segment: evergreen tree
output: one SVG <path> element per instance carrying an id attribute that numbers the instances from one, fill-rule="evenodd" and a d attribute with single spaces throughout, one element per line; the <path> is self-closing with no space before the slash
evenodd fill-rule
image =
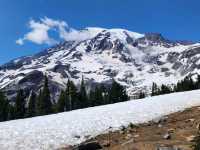
<path id="1" fill-rule="evenodd" d="M 8 118 L 8 112 L 9 104 L 7 99 L 6 98 L 6 97 L 3 92 L 0 91 L 0 121 L 6 121 Z"/>
<path id="2" fill-rule="evenodd" d="M 11 120 L 16 119 L 15 112 L 15 107 L 14 106 L 10 104 L 8 108 L 8 120 Z"/>
<path id="3" fill-rule="evenodd" d="M 81 108 L 85 108 L 88 107 L 88 99 L 85 85 L 83 77 L 82 79 L 80 87 L 79 98 L 81 104 Z"/>
<path id="4" fill-rule="evenodd" d="M 80 102 L 76 86 L 74 85 L 76 84 L 72 83 L 74 82 L 69 80 L 67 85 L 66 94 L 67 95 L 66 98 L 66 109 L 67 111 L 75 109 L 77 109 L 81 108 L 81 100 Z"/>
<path id="5" fill-rule="evenodd" d="M 90 90 L 89 95 L 89 101 L 88 99 L 89 103 L 89 106 L 93 107 L 94 105 L 95 107 L 95 92 L 92 90 Z"/>
<path id="6" fill-rule="evenodd" d="M 128 96 L 124 87 L 119 84 L 114 80 L 113 81 L 113 82 L 111 86 L 111 88 L 109 92 L 109 103 L 115 103 L 119 102 L 126 101 L 128 100 Z"/>
<path id="7" fill-rule="evenodd" d="M 145 93 L 141 91 L 139 94 L 139 99 L 145 98 Z"/>
<path id="8" fill-rule="evenodd" d="M 32 117 L 36 116 L 36 94 L 32 91 L 29 98 L 28 103 L 27 113 L 27 117 Z"/>
<path id="9" fill-rule="evenodd" d="M 61 91 L 61 93 L 57 103 L 57 112 L 64 112 L 66 109 L 66 95 L 64 91 Z"/>
<path id="10" fill-rule="evenodd" d="M 171 88 L 163 84 L 162 83 L 159 95 L 162 94 L 166 94 L 171 93 L 172 89 L 171 91 Z"/>
<path id="11" fill-rule="evenodd" d="M 23 90 L 19 90 L 17 93 L 17 95 L 15 103 L 15 113 L 16 119 L 20 119 L 25 117 L 25 97 L 23 93 Z"/>
<path id="12" fill-rule="evenodd" d="M 198 75 L 197 78 L 196 85 L 196 89 L 200 89 L 200 75 Z"/>
<path id="13" fill-rule="evenodd" d="M 37 109 L 38 115 L 47 115 L 53 113 L 53 109 L 51 100 L 49 88 L 48 83 L 48 79 L 46 75 L 45 78 L 44 85 L 43 89 L 40 94 L 38 98 L 37 107 L 38 107 Z"/>
<path id="14" fill-rule="evenodd" d="M 42 92 L 43 91 L 39 90 L 39 93 L 37 97 L 36 98 L 36 115 L 38 115 L 39 116 L 42 111 L 41 108 L 41 98 Z"/>
<path id="15" fill-rule="evenodd" d="M 154 96 L 159 94 L 159 89 L 156 83 L 153 82 L 152 87 L 151 97 L 152 96 Z"/>
<path id="16" fill-rule="evenodd" d="M 102 88 L 100 85 L 100 87 L 96 87 L 94 93 L 94 99 L 93 103 L 94 101 L 94 106 L 97 106 L 105 104 L 104 103 L 104 101 Z"/>

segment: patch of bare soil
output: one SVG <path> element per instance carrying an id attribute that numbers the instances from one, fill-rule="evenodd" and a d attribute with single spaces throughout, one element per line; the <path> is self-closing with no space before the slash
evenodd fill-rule
<path id="1" fill-rule="evenodd" d="M 191 146 L 193 139 L 197 132 L 199 127 L 200 119 L 200 107 L 194 107 L 186 110 L 182 112 L 178 112 L 162 118 L 161 119 L 152 121 L 148 123 L 137 125 L 130 124 L 129 127 L 122 127 L 122 129 L 114 132 L 108 132 L 110 133 L 100 135 L 88 141 L 85 144 L 89 143 L 93 141 L 98 142 L 102 147 L 102 149 L 109 150 L 180 150 L 192 150 Z"/>

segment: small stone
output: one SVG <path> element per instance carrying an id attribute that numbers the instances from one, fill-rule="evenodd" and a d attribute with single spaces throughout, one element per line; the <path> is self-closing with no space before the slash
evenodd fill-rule
<path id="1" fill-rule="evenodd" d="M 187 122 L 194 122 L 196 120 L 192 118 L 187 120 L 185 121 Z"/>
<path id="2" fill-rule="evenodd" d="M 167 133 L 162 137 L 167 140 L 171 139 L 171 135 L 168 133 Z"/>
<path id="3" fill-rule="evenodd" d="M 196 129 L 200 129 L 200 124 L 198 123 L 196 127 Z"/>
<path id="4" fill-rule="evenodd" d="M 174 133 L 175 129 L 171 128 L 169 130 L 168 128 L 168 133 Z"/>
<path id="5" fill-rule="evenodd" d="M 131 134 L 127 134 L 125 138 L 125 139 L 129 139 L 133 136 Z"/>
<path id="6" fill-rule="evenodd" d="M 134 138 L 138 138 L 139 136 L 139 134 L 137 134 L 132 137 Z"/>
<path id="7" fill-rule="evenodd" d="M 86 135 L 85 138 L 85 139 L 89 139 L 90 137 L 90 135 Z"/>
<path id="8" fill-rule="evenodd" d="M 78 135 L 73 136 L 78 139 L 81 137 Z"/>
<path id="9" fill-rule="evenodd" d="M 180 150 L 182 149 L 172 146 L 159 146 L 159 148 L 158 146 L 156 150 Z"/>
<path id="10" fill-rule="evenodd" d="M 195 137 L 196 136 L 192 135 L 188 137 L 186 137 L 186 140 L 189 142 L 193 142 Z"/>
<path id="11" fill-rule="evenodd" d="M 108 141 L 103 141 L 102 144 L 103 147 L 109 147 L 110 146 L 110 142 Z"/>
<path id="12" fill-rule="evenodd" d="M 102 149 L 102 147 L 98 142 L 95 141 L 93 142 L 84 143 L 84 144 L 78 146 L 78 150 L 93 150 Z"/>

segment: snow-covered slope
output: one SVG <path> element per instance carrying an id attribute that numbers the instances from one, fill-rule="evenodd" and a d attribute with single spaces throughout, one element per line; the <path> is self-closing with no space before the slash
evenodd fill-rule
<path id="1" fill-rule="evenodd" d="M 111 126 L 113 130 L 119 129 L 122 125 L 126 126 L 131 122 L 135 124 L 147 122 L 151 120 L 156 119 L 168 114 L 186 109 L 191 107 L 200 105 L 200 89 L 195 91 L 185 92 L 159 96 L 147 98 L 140 100 L 134 100 L 126 102 L 109 105 L 90 108 L 57 114 L 52 115 L 12 121 L 4 122 L 0 123 L 0 149 L 3 150 L 34 150 L 52 150 L 70 145 L 77 144 L 86 140 L 86 138 L 98 135 L 107 131 Z"/>
<path id="2" fill-rule="evenodd" d="M 47 74 L 50 80 L 52 96 L 56 98 L 61 88 L 64 88 L 68 79 L 72 80 L 79 85 L 82 75 L 90 87 L 100 83 L 110 84 L 113 78 L 118 82 L 127 87 L 128 95 L 133 95 L 140 90 L 148 91 L 152 84 L 152 82 L 169 84 L 176 82 L 186 76 L 186 75 L 199 73 L 200 63 L 200 44 L 198 43 L 172 41 L 165 39 L 162 35 L 153 33 L 141 34 L 122 29 L 114 29 L 94 28 L 90 27 L 80 31 L 80 35 L 88 38 L 87 40 L 67 41 L 61 43 L 55 46 L 43 51 L 36 55 L 19 58 L 8 63 L 0 67 L 0 88 L 4 88 L 10 97 L 14 96 L 16 89 L 23 88 L 27 91 L 33 90 L 37 91 L 41 86 L 43 75 Z"/>

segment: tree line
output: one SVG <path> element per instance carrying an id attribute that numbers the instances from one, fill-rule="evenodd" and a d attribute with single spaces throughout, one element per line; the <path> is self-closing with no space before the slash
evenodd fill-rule
<path id="1" fill-rule="evenodd" d="M 49 83 L 47 76 L 45 76 L 43 88 L 40 90 L 38 94 L 32 91 L 30 93 L 28 99 L 27 99 L 23 90 L 22 89 L 18 90 L 14 103 L 10 103 L 4 93 L 0 90 L 0 121 L 5 121 L 9 120 L 26 118 L 30 117 L 46 115 L 56 113 L 68 111 L 90 107 L 109 104 L 126 101 L 130 99 L 129 98 L 124 87 L 118 84 L 114 79 L 110 87 L 106 87 L 103 85 L 97 86 L 93 89 L 87 92 L 85 83 L 83 78 L 81 82 L 80 88 L 76 87 L 73 81 L 68 80 L 66 87 L 66 89 L 62 90 L 57 101 L 58 102 L 53 102 L 51 98 L 51 94 L 49 88 Z"/>
<path id="2" fill-rule="evenodd" d="M 193 77 L 186 76 L 183 80 L 178 81 L 176 84 L 171 86 L 162 84 L 160 87 L 155 83 L 152 84 L 152 89 L 151 96 L 153 96 L 167 94 L 175 92 L 180 92 L 193 90 L 200 89 L 200 75 L 197 75 L 197 79 L 195 81 L 191 78 Z"/>

